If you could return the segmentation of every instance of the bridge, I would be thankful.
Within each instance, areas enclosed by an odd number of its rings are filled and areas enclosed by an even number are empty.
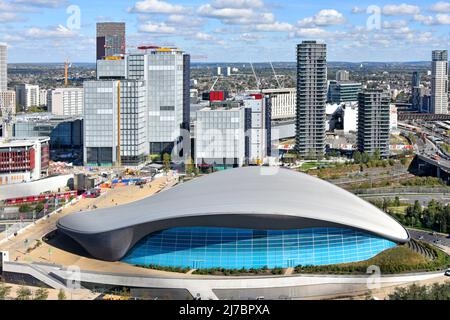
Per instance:
[[[443,159],[438,160],[434,159],[422,154],[417,154],[415,160],[415,164],[414,165],[417,171],[418,175],[425,175],[436,176],[444,181],[448,184],[450,184],[450,161]]]
[[[450,119],[450,115],[448,114],[438,114],[420,113],[400,112],[398,116],[398,121],[416,120],[433,121],[449,121]]]

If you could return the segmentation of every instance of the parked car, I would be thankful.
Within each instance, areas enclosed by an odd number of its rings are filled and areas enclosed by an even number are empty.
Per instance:
[[[450,268],[445,271],[445,276],[450,276]]]

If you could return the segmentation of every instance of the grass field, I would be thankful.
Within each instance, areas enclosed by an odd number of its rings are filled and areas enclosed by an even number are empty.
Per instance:
[[[407,211],[408,206],[401,206],[397,207],[389,207],[388,210],[390,210],[392,213],[397,214],[406,214],[406,209]]]

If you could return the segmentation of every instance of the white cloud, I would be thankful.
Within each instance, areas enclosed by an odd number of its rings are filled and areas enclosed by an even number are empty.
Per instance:
[[[418,15],[414,16],[414,20],[421,23],[425,25],[450,25],[450,15],[448,14],[437,14],[435,17],[431,16]]]
[[[69,3],[65,0],[15,0],[14,3],[22,4],[27,5],[39,7],[48,8],[57,8],[68,4]]]
[[[312,27],[321,26],[336,25],[345,24],[346,20],[342,13],[338,12],[337,10],[331,9],[322,9],[317,14],[312,17],[308,17],[298,21],[298,25],[302,27]]]
[[[405,20],[397,20],[395,21],[384,21],[383,24],[383,28],[386,29],[397,29],[401,28],[406,27],[408,26],[408,22]]]
[[[204,20],[200,18],[191,16],[181,15],[173,14],[175,15],[170,15],[167,19],[166,23],[185,27],[199,27],[205,24]]]
[[[198,40],[199,41],[213,41],[214,39],[215,38],[211,35],[203,32],[198,32],[194,35],[194,39]]]
[[[288,32],[293,30],[294,28],[291,24],[282,22],[272,22],[274,23],[265,24],[267,23],[258,24],[254,25],[253,29],[254,31],[269,32]]]
[[[407,3],[402,3],[404,4],[396,5],[385,5],[383,8],[382,12],[384,15],[391,16],[413,15],[421,14],[420,13],[420,9],[418,6],[406,4]]]
[[[263,7],[263,2],[259,0],[216,0],[209,4],[200,5],[197,10],[197,14],[202,17],[217,19],[221,21],[222,23],[230,25],[240,25],[269,24],[275,23],[275,18],[273,13],[266,11]]]
[[[244,33],[240,35],[238,39],[234,39],[234,41],[252,42],[255,42],[263,38],[260,35],[248,33]]]
[[[177,31],[175,27],[166,25],[165,23],[156,23],[148,22],[144,24],[139,26],[138,31],[141,32],[147,33],[168,34],[173,34]]]
[[[212,6],[219,9],[222,8],[234,8],[238,9],[243,8],[260,8],[264,7],[264,5],[263,1],[259,0],[215,0],[212,2]]]
[[[437,14],[435,18],[436,24],[445,25],[450,25],[450,15],[448,14]]]
[[[299,28],[289,35],[292,37],[309,38],[327,38],[329,37],[333,34],[321,28]]]
[[[180,5],[174,5],[164,1],[156,0],[143,0],[136,3],[134,7],[130,8],[128,11],[138,13],[149,13],[170,14],[178,14],[187,13],[188,9]]]
[[[10,12],[1,12],[0,15],[0,22],[2,23],[15,22],[22,21],[23,19],[14,13]]]
[[[354,14],[359,14],[366,13],[366,9],[365,8],[361,8],[361,7],[356,6],[352,8],[351,12]]]
[[[73,38],[77,36],[78,34],[60,25],[60,26],[52,28],[42,29],[43,28],[34,27],[30,28],[25,31],[25,36],[29,38],[40,39],[50,39],[69,38]]]
[[[432,5],[430,8],[431,11],[439,13],[450,13],[450,3],[448,2],[441,1]]]
[[[209,4],[206,4],[199,7],[197,11],[199,15],[211,18],[225,19],[232,20],[236,20],[242,18],[250,18],[254,16],[254,12],[250,9],[242,8],[216,8]]]

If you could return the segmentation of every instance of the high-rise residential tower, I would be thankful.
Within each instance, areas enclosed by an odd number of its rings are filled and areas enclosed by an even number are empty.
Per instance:
[[[97,60],[101,60],[105,57],[123,54],[125,54],[126,50],[126,42],[125,23],[115,22],[103,22],[101,23],[97,23]]]
[[[371,90],[366,90],[360,93],[359,94],[358,119],[358,131],[357,142],[359,151],[372,155],[373,155],[377,149],[382,157],[389,157],[390,121],[390,100],[388,95],[381,89],[373,89]]]
[[[317,43],[316,41],[305,41],[297,46],[297,88],[296,141],[296,151],[303,157],[318,157],[323,156],[325,149],[326,111],[327,87],[327,59],[326,44]]]
[[[448,50],[436,50],[432,52],[432,81],[431,85],[432,89],[431,96],[431,113],[438,114],[448,114],[448,73],[449,69],[448,60]]]
[[[349,81],[350,79],[350,72],[346,70],[338,70],[336,73],[336,81]]]
[[[7,89],[7,46],[3,44],[0,44],[0,91],[6,91]]]
[[[31,107],[35,107],[39,106],[39,101],[40,97],[39,96],[40,92],[39,87],[38,85],[20,84],[15,87],[16,91],[16,97],[17,105],[26,110]]]

